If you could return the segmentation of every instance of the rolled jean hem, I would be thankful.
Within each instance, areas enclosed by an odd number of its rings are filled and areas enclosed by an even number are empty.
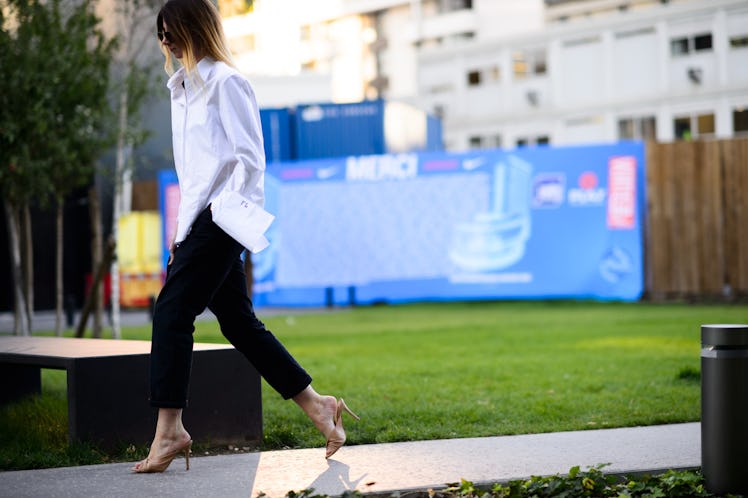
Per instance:
[[[307,378],[298,390],[292,391],[292,394],[284,393],[283,392],[282,396],[284,400],[288,400],[293,398],[297,395],[299,394],[310,385],[311,385],[312,380],[311,376],[307,376]]]
[[[150,406],[157,408],[167,408],[182,409],[186,408],[188,404],[186,401],[182,402],[166,401],[150,400]]]

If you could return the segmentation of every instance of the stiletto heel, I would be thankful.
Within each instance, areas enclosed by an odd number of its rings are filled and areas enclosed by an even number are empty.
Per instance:
[[[162,456],[156,459],[152,460],[148,456],[139,468],[132,467],[132,471],[135,473],[160,473],[166,470],[177,455],[184,452],[186,465],[186,470],[189,470],[189,457],[192,444],[192,440],[189,440],[185,445]]]
[[[343,410],[344,410],[356,420],[360,420],[360,417],[353,412],[346,404],[342,398],[339,401],[339,405],[342,406]]]
[[[326,459],[328,459],[342,447],[346,440],[346,435],[343,427],[342,418],[343,411],[347,412],[350,415],[357,420],[360,420],[360,417],[350,410],[342,398],[338,400],[334,420],[334,428],[328,436],[327,438],[326,451]],[[339,430],[342,435],[337,434]]]

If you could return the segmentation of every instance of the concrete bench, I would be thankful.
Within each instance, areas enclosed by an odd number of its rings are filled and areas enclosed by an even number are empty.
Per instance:
[[[82,339],[47,337],[12,337],[0,337],[0,406],[41,391],[41,368],[62,369],[67,371],[68,424],[70,441],[89,441],[104,449],[114,450],[124,444],[147,444],[153,436],[157,411],[148,404],[150,342],[98,339]],[[194,348],[192,372],[189,391],[189,405],[182,417],[195,442],[215,444],[241,444],[252,445],[260,442],[262,437],[262,418],[260,378],[257,372],[241,354],[229,345],[195,343]]]

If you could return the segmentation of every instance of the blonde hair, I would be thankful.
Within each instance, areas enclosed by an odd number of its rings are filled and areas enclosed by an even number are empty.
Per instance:
[[[179,45],[183,54],[181,62],[190,78],[202,82],[196,68],[199,59],[206,56],[234,67],[232,56],[223,29],[219,12],[210,0],[169,0],[160,10],[157,17],[157,31],[164,31],[164,22],[168,26],[169,32],[174,39],[175,44]],[[164,70],[171,76],[174,72],[172,54],[162,43],[161,49],[165,57]]]

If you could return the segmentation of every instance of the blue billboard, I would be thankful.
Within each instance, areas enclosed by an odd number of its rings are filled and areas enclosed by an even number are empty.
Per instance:
[[[643,291],[644,146],[640,142],[622,142],[617,144],[581,147],[542,147],[511,150],[486,150],[457,153],[436,152],[362,156],[276,164],[266,172],[266,209],[277,217],[266,235],[272,245],[254,256],[255,300],[258,305],[310,305],[389,302],[424,300],[590,298],[606,300],[637,300]]]

